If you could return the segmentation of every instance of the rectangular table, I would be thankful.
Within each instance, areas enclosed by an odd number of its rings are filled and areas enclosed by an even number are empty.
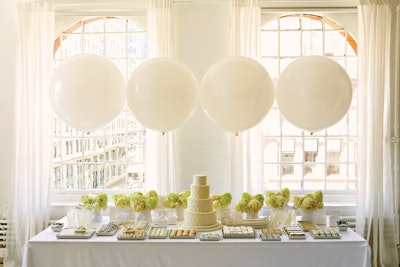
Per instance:
[[[307,233],[307,240],[289,240],[285,234],[282,235],[282,241],[262,241],[259,237],[252,239],[223,239],[219,241],[201,241],[197,239],[171,239],[117,240],[117,234],[110,236],[94,236],[89,239],[57,239],[55,234],[51,229],[47,228],[29,241],[26,245],[23,252],[24,256],[23,266],[30,267],[92,267],[136,266],[145,267],[154,267],[183,266],[188,267],[213,266],[224,267],[247,266],[256,267],[260,266],[279,267],[322,267],[355,266],[359,267],[370,266],[369,259],[369,249],[366,240],[350,229],[345,232],[341,232],[341,239],[333,240],[315,240]]]

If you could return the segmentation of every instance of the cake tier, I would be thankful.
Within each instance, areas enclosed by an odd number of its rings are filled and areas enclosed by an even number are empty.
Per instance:
[[[193,178],[193,184],[200,185],[206,185],[207,183],[207,176],[203,175],[194,175]]]
[[[199,185],[191,184],[190,187],[190,196],[194,199],[208,199],[210,196],[210,186],[208,185]]]
[[[187,208],[189,210],[197,212],[209,212],[213,210],[213,202],[211,198],[205,199],[195,199],[191,197],[190,196],[187,200],[188,205]]]
[[[195,212],[187,209],[185,212],[184,217],[185,225],[190,226],[208,226],[215,225],[216,223],[216,213],[215,211],[207,212]]]

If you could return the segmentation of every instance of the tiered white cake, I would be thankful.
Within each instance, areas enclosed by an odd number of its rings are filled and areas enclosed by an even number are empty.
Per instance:
[[[185,211],[184,216],[184,226],[187,228],[194,229],[198,231],[207,231],[216,230],[222,227],[217,221],[216,218],[216,211],[213,210],[213,205],[212,200],[210,196],[210,187],[207,183],[207,177],[203,175],[194,175],[193,180],[193,184],[190,185],[190,195],[187,200],[188,205]]]

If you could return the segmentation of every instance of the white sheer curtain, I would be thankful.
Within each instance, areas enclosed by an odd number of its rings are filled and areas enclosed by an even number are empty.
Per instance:
[[[177,188],[176,183],[176,156],[175,143],[176,135],[175,131],[162,133],[146,129],[146,187],[149,189],[155,189],[159,194],[164,195],[170,192],[176,192]],[[149,55],[153,58],[158,57],[173,57],[173,38],[172,15],[172,0],[151,0],[148,12]]]
[[[357,232],[365,234],[372,247],[372,261],[374,266],[399,266],[396,245],[394,210],[394,182],[392,172],[392,163],[391,159],[392,147],[390,140],[391,129],[390,118],[390,46],[391,13],[389,0],[361,0],[358,5],[359,27],[359,52],[358,56],[359,66],[358,84],[359,88],[359,146],[359,174],[360,180],[358,193],[357,216]]]
[[[15,137],[14,174],[12,178],[13,193],[14,197],[9,218],[11,218],[7,241],[8,255],[5,261],[7,266],[20,266],[22,248],[27,241],[42,230],[47,225],[49,208],[49,195],[51,171],[51,164],[52,126],[53,114],[50,106],[48,94],[48,82],[51,72],[53,55],[54,11],[53,4],[46,1],[32,1],[28,3],[21,2],[17,5],[19,29],[18,37],[15,100]]]
[[[258,193],[262,193],[263,163],[262,138],[262,125],[258,125],[237,135],[230,134],[228,138],[228,150],[229,156],[228,175],[229,179],[228,187],[236,202],[244,191],[253,194]],[[232,56],[244,56],[259,60],[259,46],[260,24],[261,9],[258,0],[231,0],[231,7],[230,27],[229,31],[230,37],[230,49],[229,54]]]

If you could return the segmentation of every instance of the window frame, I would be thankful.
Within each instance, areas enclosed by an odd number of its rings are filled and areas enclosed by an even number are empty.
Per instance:
[[[109,18],[115,18],[127,20],[143,28],[143,32],[147,35],[146,39],[148,40],[147,25],[147,8],[146,11],[136,11],[136,15],[125,15],[121,14],[117,15],[111,15],[112,12],[105,12],[106,14],[77,15],[68,13],[66,14],[56,15],[56,28],[61,28],[55,36],[56,36],[54,43],[54,57],[63,37],[69,35],[64,35],[65,32],[71,32],[82,27],[85,23],[89,23],[98,20],[103,20]],[[121,193],[128,194],[132,192],[132,190],[139,191],[139,189],[121,188],[111,188],[89,189],[71,189],[65,188],[59,189],[52,187],[52,198],[51,205],[52,207],[63,206],[75,206],[77,202],[82,194],[96,194],[100,192],[105,192],[110,195],[117,193]],[[130,74],[127,67],[125,73],[122,73],[125,78],[128,79]],[[62,175],[53,172],[51,182],[53,185],[54,177]],[[107,126],[111,125],[112,122],[100,129],[104,132],[106,131]],[[130,112],[127,107],[120,114]],[[142,62],[148,59],[148,52],[146,52],[147,56],[142,59]],[[129,34],[128,29],[125,29],[125,34]],[[127,60],[128,54],[123,57]],[[54,60],[55,67],[57,64],[55,58]],[[102,137],[106,137],[106,132]],[[144,190],[143,185],[140,190]],[[142,162],[143,166],[146,163]],[[145,141],[145,134],[143,138]],[[148,51],[148,46],[146,50]]]

